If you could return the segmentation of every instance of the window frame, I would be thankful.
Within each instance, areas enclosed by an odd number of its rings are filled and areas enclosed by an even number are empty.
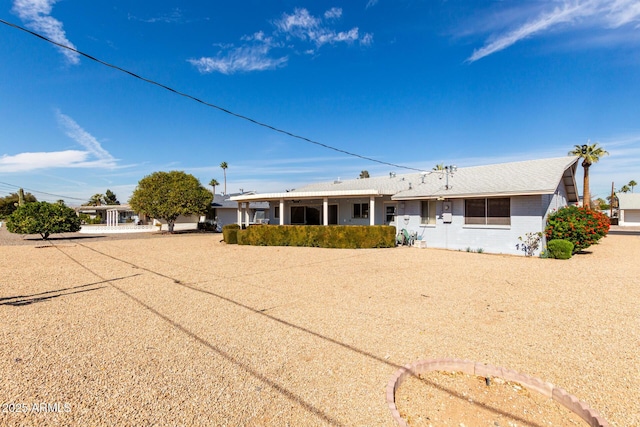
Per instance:
[[[353,203],[352,210],[352,219],[368,219],[369,217],[369,203],[367,202],[365,203]]]
[[[437,205],[436,200],[422,200],[420,206],[420,225],[436,225],[436,220],[437,216],[436,211]]]
[[[487,226],[511,226],[511,198],[507,197],[486,197],[484,198],[479,198],[465,199],[465,205],[464,224],[468,226],[478,225]],[[473,212],[473,216],[469,215]],[[482,208],[479,207],[482,203]],[[480,215],[480,209],[482,214]]]

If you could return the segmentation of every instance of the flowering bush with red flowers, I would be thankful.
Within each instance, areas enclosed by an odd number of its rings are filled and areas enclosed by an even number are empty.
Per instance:
[[[567,206],[548,216],[547,224],[545,231],[546,240],[562,239],[570,241],[574,244],[574,253],[582,250],[598,242],[603,237],[607,235],[610,225],[610,220],[605,214],[588,208],[575,206]]]

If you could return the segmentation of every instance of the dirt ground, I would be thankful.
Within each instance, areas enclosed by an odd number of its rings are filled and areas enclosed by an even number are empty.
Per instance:
[[[388,249],[352,250],[224,245],[219,234],[144,235],[117,237],[56,236],[48,243],[8,235],[3,226],[0,239],[0,426],[158,425],[185,426],[391,426],[395,425],[385,401],[385,387],[397,368],[421,359],[458,358],[504,367],[542,379],[566,390],[598,411],[614,427],[640,426],[640,233],[611,234],[598,245],[566,261],[401,247]]]

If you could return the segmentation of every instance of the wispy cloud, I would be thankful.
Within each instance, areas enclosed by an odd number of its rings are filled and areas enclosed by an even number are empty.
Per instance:
[[[345,31],[337,31],[331,26],[342,17],[343,12],[341,8],[333,7],[320,16],[312,16],[307,9],[301,8],[296,9],[290,14],[285,13],[278,19],[272,22],[274,29],[270,35],[266,35],[263,31],[241,37],[241,46],[216,44],[220,49],[216,56],[210,57],[193,58],[187,60],[201,73],[208,73],[217,72],[225,74],[231,74],[242,72],[270,70],[285,66],[290,58],[287,54],[276,55],[274,51],[286,49],[299,53],[311,55],[324,45],[343,43],[352,44],[358,42],[365,47],[373,44],[373,34],[369,33],[361,34],[357,26]],[[305,46],[296,45],[295,41],[305,43]]]
[[[181,9],[175,8],[169,12],[165,13],[149,18],[140,18],[133,15],[128,16],[129,19],[143,22],[148,23],[183,23],[184,19]]]
[[[59,0],[15,0],[13,6],[13,11],[25,24],[25,25],[33,30],[41,33],[55,42],[71,47],[75,49],[75,46],[67,38],[61,22],[51,16],[53,5]],[[71,64],[78,64],[80,60],[79,54],[65,48],[57,47]]]
[[[356,42],[360,39],[359,28],[355,27],[345,31],[337,31],[326,25],[322,18],[311,16],[307,9],[302,8],[294,10],[292,14],[284,13],[281,18],[274,23],[277,29],[288,38],[294,38],[315,43],[318,48],[325,44],[331,44],[343,42],[350,43]],[[325,18],[333,20],[342,16],[342,9],[337,8],[333,8],[323,14]],[[371,40],[371,34],[366,34],[361,37],[366,37],[369,43]]]
[[[366,5],[366,9],[367,9],[374,6],[378,3],[378,0],[368,0],[368,1]]]
[[[92,135],[87,132],[68,116],[56,111],[56,117],[65,134],[85,149],[83,150],[70,150],[47,152],[29,152],[12,155],[3,154],[0,158],[0,173],[15,172],[24,172],[42,169],[61,168],[87,168],[110,169],[117,167],[117,160],[107,151],[101,145]]]
[[[520,41],[550,30],[553,28],[558,29],[581,27],[615,29],[628,25],[635,25],[636,29],[640,28],[640,3],[636,0],[561,0],[552,2],[553,9],[541,11],[535,18],[523,23],[517,24],[509,31],[492,35],[487,41],[484,46],[474,51],[467,61],[473,62],[507,48]]]
[[[287,64],[288,56],[273,58],[268,56],[271,48],[268,44],[261,44],[261,45],[245,46],[230,49],[224,52],[219,53],[217,57],[204,57],[197,59],[189,59],[188,61],[197,68],[200,73],[206,74],[214,72],[218,72],[229,75],[237,72],[260,71],[274,69]]]

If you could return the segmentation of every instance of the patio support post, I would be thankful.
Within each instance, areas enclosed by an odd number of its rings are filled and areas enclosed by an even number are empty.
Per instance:
[[[370,221],[370,225],[375,225],[375,200],[374,196],[370,196],[370,204],[369,213]]]
[[[326,226],[328,225],[328,198],[326,197],[324,198],[323,199],[323,225]]]
[[[245,220],[246,227],[248,227],[250,223],[250,215],[249,202],[246,202],[245,204],[245,208],[244,212]]]
[[[284,200],[282,197],[279,202],[279,225],[284,225],[284,217],[285,213],[284,210],[285,209],[284,204]]]
[[[238,202],[237,213],[237,223],[241,228],[242,224],[242,203],[240,202]]]

